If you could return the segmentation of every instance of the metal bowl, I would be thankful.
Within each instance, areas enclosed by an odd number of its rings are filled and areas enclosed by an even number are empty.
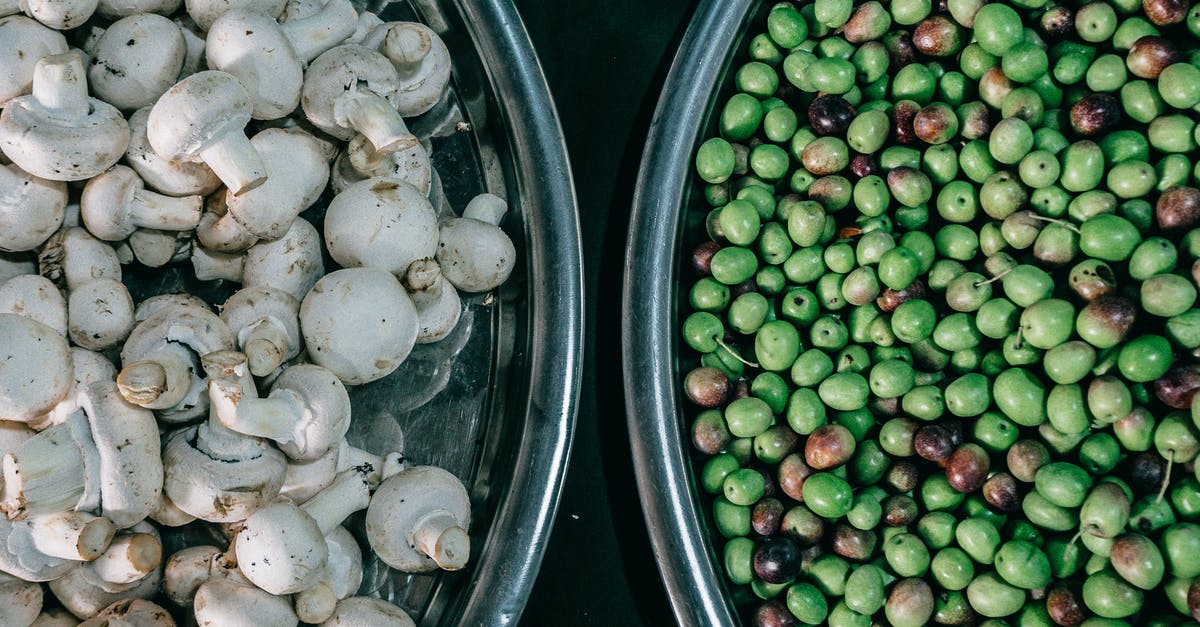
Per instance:
[[[423,625],[507,625],[518,621],[537,575],[560,497],[575,422],[582,361],[582,254],[575,194],[559,120],[536,55],[514,5],[508,0],[414,0],[370,5],[385,20],[417,20],[440,33],[451,52],[455,71],[449,93],[431,112],[407,121],[415,134],[432,142],[432,156],[442,191],[433,195],[441,212],[460,211],[471,197],[487,190],[507,199],[511,209],[502,226],[515,242],[519,258],[513,277],[494,293],[464,296],[465,312],[457,331],[439,343],[418,346],[399,370],[380,381],[351,389],[354,418],[348,438],[353,444],[379,454],[402,449],[410,463],[440,465],[464,480],[472,499],[472,557],[466,569],[457,573],[408,575],[391,570],[366,550],[361,594],[376,595],[402,606]],[[192,292],[215,304],[223,301],[238,286],[195,280],[188,266],[159,269],[128,267],[126,277],[135,299],[179,291]],[[320,228],[325,202],[302,215]],[[361,533],[361,514],[348,526]]]
[[[687,427],[680,401],[678,289],[681,261],[685,257],[684,226],[700,192],[691,165],[697,147],[712,127],[713,109],[750,22],[761,4],[750,0],[706,0],[701,3],[684,35],[666,80],[650,129],[636,186],[626,256],[623,301],[623,365],[627,415],[640,498],[658,566],[677,620],[684,625],[733,625],[739,622],[711,538],[706,512],[695,480]]]

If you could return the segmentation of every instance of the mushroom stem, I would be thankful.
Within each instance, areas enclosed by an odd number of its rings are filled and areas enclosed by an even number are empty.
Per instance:
[[[495,195],[487,193],[477,195],[468,203],[463,212],[463,217],[477,220],[497,226],[507,212],[508,208],[506,201]]]
[[[470,550],[470,539],[466,531],[459,526],[454,516],[446,510],[436,508],[420,520],[413,531],[413,539],[417,549],[431,558],[443,570],[458,570],[464,567],[468,561]]]
[[[336,595],[328,583],[323,581],[295,594],[293,598],[293,606],[298,618],[304,623],[317,624],[322,623],[334,613],[338,600]]]
[[[383,456],[375,455],[369,452],[351,445],[343,440],[338,452],[337,471],[341,472],[349,468],[369,466],[373,469],[367,475],[368,481],[375,485],[405,469],[407,465],[404,455],[399,452],[393,452]]]
[[[242,282],[245,262],[245,255],[240,253],[226,253],[213,251],[200,245],[193,246],[191,260],[196,278],[202,281],[215,280],[219,279],[236,282]]]
[[[48,56],[38,61],[34,70],[32,94],[37,101],[45,107],[70,119],[85,118],[89,113],[89,101],[86,75],[80,55],[72,52]]]
[[[136,227],[172,231],[185,231],[193,229],[198,225],[202,210],[203,198],[197,195],[181,197],[172,197],[142,189],[135,192],[129,206],[129,215],[132,222]]]
[[[249,139],[240,130],[225,134],[199,151],[198,155],[225,184],[231,193],[236,196],[256,188],[266,181],[267,173],[261,157]]]
[[[222,425],[240,434],[282,441],[290,441],[294,436],[296,422],[302,419],[307,409],[299,395],[295,391],[277,389],[267,398],[244,398],[234,402],[223,401],[217,408],[216,415]]]
[[[402,118],[387,100],[369,91],[353,91],[347,93],[340,101],[340,113],[347,120],[347,124],[366,137],[377,152],[397,151],[413,147],[419,143],[417,137],[410,132]]]
[[[83,512],[67,511],[31,518],[31,534],[35,547],[44,554],[64,559],[87,561],[95,560],[102,555],[112,542],[117,527],[108,519]]]
[[[62,423],[49,427],[24,443],[20,448],[5,454],[2,463],[4,480],[3,495],[0,507],[12,520],[31,515],[47,514],[74,509],[91,509],[99,505],[98,481],[88,475],[96,469],[98,452],[92,439],[86,416],[81,412],[75,412]]]
[[[289,345],[286,328],[279,320],[269,316],[265,316],[240,330],[238,340],[248,360],[250,372],[255,376],[262,377],[272,372],[282,364],[289,350]]]
[[[406,78],[418,72],[422,63],[432,51],[432,40],[422,29],[414,27],[412,23],[401,22],[390,26],[383,42],[382,52],[394,65],[402,78]]]
[[[116,538],[105,552],[92,562],[93,571],[104,581],[116,584],[126,584],[135,582],[143,578],[159,566],[162,558],[162,545],[158,538],[149,533],[129,533]]]
[[[312,15],[299,19],[293,19],[279,25],[291,45],[297,57],[306,64],[327,50],[343,42],[355,32],[358,24],[358,14],[350,0],[329,0],[320,10]]]
[[[133,362],[125,366],[118,375],[117,382],[120,393],[128,402],[150,409],[164,409],[176,406],[188,393],[191,383],[191,361],[185,349],[176,344],[170,344],[148,355],[145,359]]]
[[[315,521],[323,536],[327,535],[350,515],[367,507],[370,500],[370,483],[367,476],[375,469],[367,464],[349,469],[338,474],[332,483],[299,507]]]

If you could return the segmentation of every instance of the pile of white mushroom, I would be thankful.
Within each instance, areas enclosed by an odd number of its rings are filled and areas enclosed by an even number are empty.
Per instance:
[[[394,373],[418,343],[438,342],[454,330],[464,306],[458,292],[490,292],[504,282],[514,267],[514,245],[498,226],[508,207],[490,193],[472,199],[459,218],[434,208],[445,206],[428,139],[414,136],[405,121],[443,103],[451,71],[449,53],[438,35],[421,23],[383,21],[343,0],[185,0],[72,0],[0,0],[0,571],[0,625],[174,625],[174,615],[199,625],[412,625],[404,611],[377,598],[356,595],[363,577],[363,549],[342,522],[365,509],[364,535],[379,560],[405,573],[463,569],[470,555],[468,492],[456,476],[432,466],[408,466],[399,451],[380,457],[347,443],[352,406],[346,389]],[[224,280],[242,287],[216,308],[191,294],[158,295],[136,304],[122,279],[122,264],[190,266],[199,280]],[[213,542],[164,555],[163,528],[206,528]],[[332,187],[322,233],[299,215],[324,197]],[[322,246],[341,268],[326,274]]]

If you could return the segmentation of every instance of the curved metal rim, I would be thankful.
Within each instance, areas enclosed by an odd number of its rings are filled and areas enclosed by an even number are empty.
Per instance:
[[[625,263],[622,340],[626,409],[640,498],[661,575],[677,620],[684,625],[730,625],[738,623],[736,611],[726,594],[722,574],[714,567],[685,441],[675,382],[675,300],[679,246],[685,197],[691,181],[690,159],[701,135],[717,84],[740,36],[741,27],[756,4],[751,0],[704,0],[688,26],[667,78],[650,128],[636,186]]]
[[[529,371],[529,387],[519,449],[513,453],[513,474],[499,507],[467,589],[472,591],[454,622],[459,625],[504,625],[517,623],[538,573],[560,499],[576,418],[583,352],[583,263],[577,204],[565,141],[554,103],[530,38],[511,0],[455,0],[484,60],[493,90],[505,98],[502,117],[515,163],[528,166],[515,173],[516,190],[527,221],[528,253],[533,270],[529,286],[530,332],[537,335],[551,328],[562,342],[531,341],[526,361]]]

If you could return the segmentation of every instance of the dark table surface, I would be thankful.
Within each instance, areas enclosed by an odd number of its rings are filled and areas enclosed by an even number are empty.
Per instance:
[[[555,98],[570,152],[580,209],[585,260],[587,335],[581,408],[564,495],[540,575],[524,615],[523,626],[662,625],[673,623],[651,550],[635,488],[620,379],[620,290],[625,241],[632,193],[645,136],[662,83],[686,23],[697,4],[695,0],[515,0],[537,50]]]

